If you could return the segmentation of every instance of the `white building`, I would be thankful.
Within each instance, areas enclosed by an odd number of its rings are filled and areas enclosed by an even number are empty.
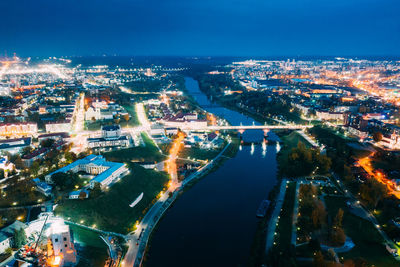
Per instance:
[[[89,138],[87,139],[88,143],[89,148],[95,148],[116,147],[129,147],[130,145],[130,138],[126,135],[122,135],[121,132],[121,127],[118,125],[114,125],[110,126],[103,126],[102,129],[102,136],[99,138]]]
[[[49,133],[69,132],[72,130],[71,122],[68,120],[60,122],[54,122],[45,124],[46,132]]]
[[[318,111],[317,109],[316,114],[316,115],[319,120],[336,121],[343,121],[344,119],[344,113],[336,112],[322,111]]]
[[[48,229],[46,233],[50,242],[51,242],[51,246],[48,246],[47,256],[48,256],[50,262],[54,264],[54,266],[67,266],[76,264],[77,260],[77,255],[72,236],[68,225],[61,223],[56,223],[52,224],[50,228]]]
[[[100,108],[89,107],[86,112],[85,115],[85,119],[86,121],[95,120],[100,120],[101,118],[101,112]]]
[[[65,173],[71,171],[75,173],[81,171],[94,175],[97,175],[88,183],[92,189],[96,183],[99,183],[103,189],[107,188],[113,183],[120,179],[124,176],[129,173],[129,171],[125,164],[121,163],[113,162],[106,161],[104,157],[100,155],[90,155],[86,157],[78,160],[62,168],[47,175],[45,178],[47,183],[52,183],[51,176],[56,173],[61,172]]]

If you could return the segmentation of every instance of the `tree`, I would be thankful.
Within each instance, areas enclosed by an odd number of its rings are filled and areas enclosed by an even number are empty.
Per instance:
[[[373,135],[373,140],[376,142],[380,142],[382,140],[383,136],[381,132],[377,131],[378,132],[374,132]]]
[[[77,155],[73,152],[67,152],[69,151],[65,152],[65,158],[67,163],[71,163],[77,160]]]
[[[361,197],[366,203],[368,205],[374,208],[376,208],[376,207],[378,203],[381,199],[386,197],[387,193],[387,189],[385,185],[379,182],[374,179],[369,179],[367,182],[361,185],[360,190]]]
[[[91,192],[91,197],[95,198],[99,196],[100,196],[100,195],[102,192],[101,187],[99,183],[95,183],[95,184]]]
[[[345,260],[344,263],[344,265],[342,266],[347,267],[355,267],[355,262],[354,264],[353,260],[349,259],[350,260]]]
[[[26,244],[27,240],[26,241],[26,236],[25,232],[23,228],[19,228],[21,229],[15,229],[14,232],[14,238],[13,247],[15,248],[19,248]]]
[[[321,251],[317,251],[314,255],[313,260],[313,266],[316,267],[324,267],[326,266],[325,263],[323,255]]]
[[[334,245],[339,246],[343,245],[344,244],[346,240],[346,236],[342,228],[340,227],[334,227],[331,232],[331,240]]]
[[[5,222],[1,216],[0,217],[0,228],[2,228],[5,224]]]
[[[126,122],[128,122],[130,118],[129,114],[124,114],[123,117]]]
[[[82,190],[79,195],[79,199],[83,200],[83,199],[87,198],[87,193],[86,192]]]
[[[41,146],[46,148],[50,148],[55,142],[55,141],[56,140],[50,138],[46,139],[42,141],[41,142]]]
[[[312,220],[314,228],[314,229],[318,229],[321,228],[322,225],[325,224],[326,216],[327,215],[324,204],[320,200],[315,203],[314,208],[311,215]]]
[[[75,185],[78,185],[80,181],[79,177],[76,173],[70,172],[65,173],[61,172],[59,172],[52,175],[51,178],[54,184],[58,187],[60,191],[65,191],[74,189]]]
[[[339,209],[334,219],[334,221],[333,225],[337,227],[342,227],[342,223],[344,211],[340,208]]]
[[[40,162],[39,160],[35,160],[32,164],[30,168],[31,173],[35,176],[37,176],[39,172],[40,168]]]
[[[5,177],[5,173],[3,169],[0,169],[0,179],[3,179]]]
[[[30,154],[33,150],[34,149],[30,146],[25,146],[27,147],[24,147],[22,151],[22,155],[26,155]]]
[[[11,255],[13,251],[11,247],[8,247],[5,251],[5,252],[7,255]]]

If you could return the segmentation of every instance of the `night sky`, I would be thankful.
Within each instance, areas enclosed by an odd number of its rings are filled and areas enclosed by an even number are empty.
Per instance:
[[[169,55],[186,56],[337,56],[400,55],[400,0],[394,0],[0,0],[0,55],[16,53],[22,56],[45,56],[100,55],[104,54],[158,56]]]

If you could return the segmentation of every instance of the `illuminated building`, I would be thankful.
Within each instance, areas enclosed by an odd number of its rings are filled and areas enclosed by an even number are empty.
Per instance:
[[[25,122],[23,123],[16,123],[0,124],[0,136],[36,136],[38,131],[38,128],[36,123],[29,122]]]
[[[47,231],[48,240],[47,245],[47,263],[51,266],[74,266],[77,261],[77,254],[73,242],[73,238],[69,229],[69,226],[60,222],[58,222],[51,225],[51,226]]]
[[[333,112],[317,110],[316,113],[316,117],[321,120],[326,120],[331,121],[329,120],[339,121],[343,121],[344,119],[344,114],[339,112]]]
[[[113,125],[111,126],[103,126],[102,129],[102,137],[98,138],[89,138],[87,139],[89,147],[91,148],[108,147],[129,147],[130,143],[130,141],[127,135],[121,135],[121,129],[119,125]]]

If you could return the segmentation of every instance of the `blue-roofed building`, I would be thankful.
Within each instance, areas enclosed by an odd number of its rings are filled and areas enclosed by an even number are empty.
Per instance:
[[[37,178],[32,181],[36,184],[36,189],[43,194],[47,196],[48,196],[52,194],[52,186],[44,182],[43,182],[38,178]]]
[[[78,190],[70,192],[69,195],[69,199],[78,199],[81,195],[84,198],[88,198],[89,196],[89,191],[85,189],[81,189],[83,190]]]
[[[75,173],[81,171],[94,175],[97,175],[88,183],[92,189],[96,183],[99,183],[103,189],[106,188],[124,176],[129,173],[129,171],[125,164],[121,163],[105,161],[107,160],[101,155],[90,155],[86,157],[78,160],[62,168],[47,175],[45,178],[48,183],[52,183],[51,176],[56,173],[62,172],[65,173],[70,171]]]

